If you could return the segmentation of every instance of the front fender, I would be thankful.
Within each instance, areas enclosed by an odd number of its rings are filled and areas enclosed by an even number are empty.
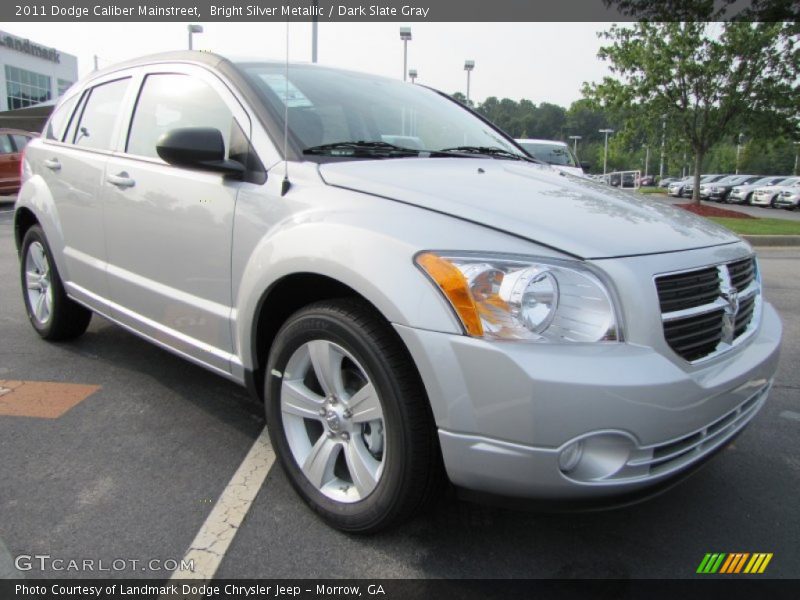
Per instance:
[[[283,228],[259,241],[245,266],[236,298],[236,337],[239,355],[245,368],[253,369],[255,361],[254,323],[260,313],[263,300],[278,282],[290,275],[308,273],[329,277],[353,289],[376,307],[387,320],[395,324],[450,333],[461,333],[461,327],[445,300],[413,263],[413,258],[418,246],[374,230],[355,225],[329,222],[308,222]]]

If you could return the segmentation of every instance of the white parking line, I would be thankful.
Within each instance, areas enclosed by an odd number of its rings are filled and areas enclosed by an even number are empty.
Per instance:
[[[266,426],[255,441],[247,455],[225,488],[184,556],[184,565],[188,561],[194,561],[194,571],[174,571],[171,579],[194,579],[211,580],[214,575],[271,468],[276,458],[270,444]]]
[[[780,416],[786,419],[797,421],[800,421],[800,413],[792,411],[787,410],[780,412]]]
[[[16,568],[13,557],[1,539],[0,540],[0,579],[24,578],[24,574]]]

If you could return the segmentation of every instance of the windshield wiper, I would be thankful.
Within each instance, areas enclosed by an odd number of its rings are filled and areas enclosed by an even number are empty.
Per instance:
[[[457,147],[447,148],[437,151],[438,153],[461,154],[480,154],[520,160],[542,164],[548,164],[535,158],[519,154],[494,146],[459,146]]]
[[[303,150],[303,154],[314,155],[345,156],[343,157],[357,156],[386,157],[419,156],[422,151],[403,147],[380,141],[347,141],[332,143],[309,147]]]

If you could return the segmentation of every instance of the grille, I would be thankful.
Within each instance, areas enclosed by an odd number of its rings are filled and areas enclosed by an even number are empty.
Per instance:
[[[756,263],[753,257],[731,263],[656,277],[656,283],[662,315],[664,335],[667,343],[678,355],[691,363],[701,360],[741,342],[752,330],[751,325],[758,314],[760,304],[760,289],[756,276]]]
[[[716,266],[701,270],[660,277],[657,282],[661,311],[666,313],[704,305],[714,301],[719,296],[719,273]]]

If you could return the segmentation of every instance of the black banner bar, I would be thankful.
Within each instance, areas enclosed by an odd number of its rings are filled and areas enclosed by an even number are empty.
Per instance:
[[[630,580],[608,579],[586,580],[441,580],[396,579],[364,580],[215,580],[207,582],[192,580],[0,580],[0,598],[7,600],[33,599],[38,600],[183,600],[203,598],[262,600],[350,600],[363,599],[386,600],[425,600],[434,599],[481,600],[531,598],[539,600],[588,600],[593,599],[614,600],[639,599],[656,600],[682,598],[749,600],[768,598],[772,600],[793,600],[800,597],[800,581],[763,579],[758,576],[733,575],[729,576],[699,576],[693,579],[659,580]]]
[[[317,0],[136,0],[4,0],[0,5],[0,20],[5,22],[86,21],[96,22],[109,21],[196,21],[241,22],[287,21],[354,22],[586,22],[627,21],[643,19],[658,21],[716,21],[734,19],[758,21],[778,21],[797,20],[799,10],[796,0],[550,0]]]

